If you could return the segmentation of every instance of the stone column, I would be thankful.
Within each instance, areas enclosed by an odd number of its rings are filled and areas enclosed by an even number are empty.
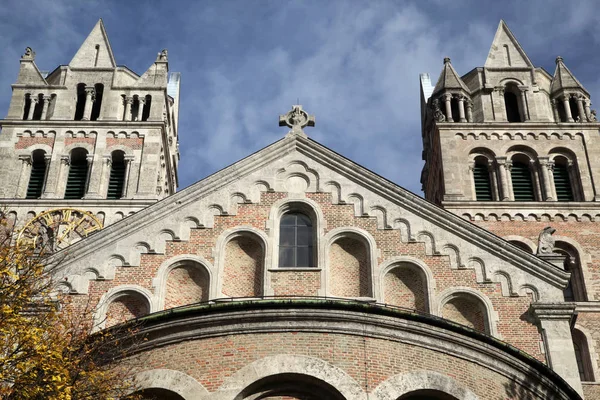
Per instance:
[[[466,102],[466,117],[468,122],[472,123],[473,121],[473,116],[472,112],[473,106],[473,102],[469,99],[467,97]]]
[[[134,156],[130,155],[126,155],[124,156],[125,168],[125,175],[123,185],[123,189],[122,198],[126,198],[128,194],[128,190],[129,182],[131,174],[131,167],[133,163],[134,159]]]
[[[590,111],[591,104],[590,100],[586,99],[584,99],[584,104],[585,114],[586,120],[590,122],[592,121],[591,114],[591,109]]]
[[[45,95],[43,97],[43,106],[40,120],[46,120],[49,103],[52,97]]]
[[[506,113],[506,109],[504,100],[504,96],[505,86],[498,86],[494,88],[494,100],[495,119],[499,121],[507,122],[508,121]]]
[[[22,162],[20,175],[18,180],[17,185],[15,196],[17,198],[25,198],[26,196],[27,187],[30,175],[31,175],[32,161],[31,155],[20,155],[18,159]]]
[[[94,100],[94,88],[92,87],[85,87],[86,100],[85,101],[84,110],[82,120],[90,120],[92,108],[92,104]]]
[[[464,96],[460,95],[458,97],[459,118],[459,122],[463,123],[466,122],[467,122],[467,119],[465,117],[465,104],[464,104],[466,99]]]
[[[106,198],[111,169],[112,161],[112,157],[109,155],[103,157],[100,186],[99,191],[99,198]]]
[[[570,183],[574,198],[574,201],[585,201],[585,195],[583,191],[582,185],[580,183],[580,178],[578,174],[578,170],[575,166],[575,162],[569,158],[567,161],[567,169],[569,176]]]
[[[508,193],[509,199],[507,199],[513,201],[515,200],[514,195],[514,190],[512,182],[512,161],[508,160],[506,163],[507,180],[508,186]]]
[[[525,87],[519,87],[521,100],[520,102],[522,118],[523,121],[528,121],[530,120],[527,103],[527,98],[526,94],[527,88]]]
[[[447,93],[443,95],[445,103],[446,117],[447,122],[454,122],[453,116],[452,115],[451,102],[452,94],[448,93]]]
[[[544,345],[547,364],[579,393],[582,394],[582,387],[579,375],[571,333],[571,321],[575,312],[575,304],[562,302],[558,303],[532,303],[531,310],[538,323],[538,327],[541,332]]]
[[[579,122],[583,122],[587,121],[586,115],[583,104],[584,97],[580,94],[578,94],[577,97],[577,103],[579,115]]]
[[[49,173],[51,164],[51,158],[52,158],[51,154],[45,154],[44,157],[45,167],[45,171],[44,180],[42,188],[42,194],[45,193],[48,180]]]
[[[536,164],[536,160],[529,160],[529,170],[532,177],[532,181],[533,185],[535,201],[543,201],[543,191],[541,183],[540,174]]]
[[[561,99],[563,101],[563,105],[565,110],[566,120],[566,122],[574,122],[571,112],[570,107],[569,100],[569,96],[567,95],[563,95]]]
[[[510,200],[509,184],[508,182],[510,177],[508,175],[508,163],[506,157],[497,157],[496,160],[498,167],[500,178],[500,196],[499,201],[506,201]]]
[[[498,191],[498,182],[496,170],[494,167],[494,161],[492,160],[488,160],[488,171],[490,175],[490,180],[492,191],[492,196],[494,201],[499,201],[500,197]]]
[[[143,111],[144,106],[145,102],[145,98],[144,100],[143,98],[138,96],[138,112],[136,120],[138,121],[142,121]]]
[[[91,174],[93,166],[94,155],[89,153],[86,157],[87,165],[87,173],[86,180],[84,188],[84,197],[82,198],[87,198],[88,192],[90,186]]]
[[[70,155],[62,155],[61,158],[60,168],[59,170],[58,179],[56,183],[56,192],[59,196],[64,198],[64,194],[66,186],[66,182],[68,177],[68,173],[70,164]]]
[[[551,105],[555,121],[556,123],[561,122],[560,117],[557,106],[556,99],[551,99]]]
[[[30,96],[30,107],[28,111],[27,121],[28,120],[32,120],[33,118],[35,108],[39,100],[37,97]]]
[[[550,162],[548,157],[538,157],[538,159],[542,173],[543,185],[544,201],[551,201],[555,200],[552,190],[552,184],[550,175],[549,170],[550,166]]]
[[[132,106],[133,102],[133,97],[126,97],[125,100],[125,106],[124,121],[131,121],[132,118],[131,111]]]

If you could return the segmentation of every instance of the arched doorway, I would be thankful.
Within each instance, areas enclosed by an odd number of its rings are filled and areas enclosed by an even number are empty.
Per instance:
[[[436,390],[431,390],[425,389],[423,390],[419,390],[412,392],[406,394],[400,397],[398,400],[459,400],[455,397],[440,391]]]
[[[319,400],[323,399],[336,400],[345,400],[342,394],[336,389],[328,383],[316,378],[306,375],[291,373],[273,375],[259,380],[246,387],[234,400]]]

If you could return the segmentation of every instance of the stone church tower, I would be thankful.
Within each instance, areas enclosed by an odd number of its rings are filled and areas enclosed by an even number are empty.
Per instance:
[[[125,66],[117,66],[102,20],[99,20],[68,65],[60,65],[49,73],[41,72],[36,65],[35,52],[28,47],[20,61],[20,70],[16,81],[12,86],[13,92],[7,116],[1,121],[0,150],[0,199],[10,199],[12,217],[24,221],[48,209],[65,208],[83,209],[96,216],[102,225],[110,224],[174,193],[178,185],[177,170],[179,161],[178,140],[179,73],[169,73],[167,51],[163,50],[145,73],[139,75]]]
[[[600,298],[600,262],[598,258],[600,243],[600,186],[600,149],[599,124],[588,92],[566,65],[562,57],[556,57],[556,67],[553,74],[534,66],[505,23],[501,20],[484,65],[459,76],[448,58],[444,59],[442,72],[434,87],[427,74],[421,74],[422,131],[425,164],[421,178],[426,199],[498,235],[512,244],[505,251],[534,253],[571,273],[570,283],[564,291],[564,302],[539,312],[570,320],[579,373],[587,398],[599,398],[600,393],[592,383],[600,378],[598,354],[600,350],[600,309],[597,305]],[[555,229],[550,249],[538,248],[538,235],[547,228],[550,235]],[[530,293],[535,300],[541,293]]]

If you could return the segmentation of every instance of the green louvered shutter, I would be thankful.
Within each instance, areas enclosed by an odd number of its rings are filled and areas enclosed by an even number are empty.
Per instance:
[[[489,172],[488,171],[488,166],[480,164],[475,164],[473,172],[474,178],[476,197],[476,201],[493,201],[492,192]]]
[[[107,194],[107,199],[119,199],[123,196],[123,191],[125,175],[125,163],[113,163],[111,170],[108,189]]]
[[[519,162],[513,162],[511,171],[513,190],[515,201],[535,201],[532,178],[529,168],[526,164]]]
[[[85,186],[87,178],[88,166],[87,162],[84,158],[84,160],[72,161],[69,171],[67,183],[65,193],[65,199],[80,199],[84,197],[85,191]]]
[[[569,174],[566,166],[560,165],[555,165],[553,170],[554,174],[554,182],[558,201],[574,201],[574,198],[569,177]]]
[[[27,199],[36,199],[40,198],[42,193],[44,182],[46,170],[46,165],[44,161],[40,162],[34,162],[32,165],[31,173],[26,196]]]

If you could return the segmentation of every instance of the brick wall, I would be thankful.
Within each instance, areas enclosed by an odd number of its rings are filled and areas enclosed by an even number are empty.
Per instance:
[[[52,148],[53,147],[55,138],[53,137],[20,137],[15,145],[15,149],[25,149],[33,145],[40,144],[46,145]]]
[[[147,301],[141,295],[133,294],[127,294],[116,299],[109,304],[106,316],[106,328],[122,322],[148,314],[149,309]]]
[[[479,300],[467,295],[466,295],[449,300],[443,307],[441,315],[445,318],[485,333],[486,331],[486,323],[484,315],[484,307]]]
[[[225,255],[223,285],[223,294],[232,297],[250,297],[262,295],[263,288],[264,260],[264,252],[261,245],[255,238],[249,236],[235,237],[227,243],[225,249]]]
[[[393,268],[384,277],[384,294],[385,292],[384,302],[389,304],[419,310],[417,311],[427,312],[428,308],[426,286],[426,281],[422,272],[416,267],[406,263]]]
[[[172,269],[169,273],[166,284],[165,305],[166,309],[208,300],[208,289],[209,285],[207,273],[197,267],[191,266],[182,266]]]
[[[372,297],[370,275],[371,267],[369,261],[367,248],[362,241],[352,238],[342,238],[335,241],[331,246],[329,250],[329,263],[331,282],[331,293],[333,296],[346,297]]]

